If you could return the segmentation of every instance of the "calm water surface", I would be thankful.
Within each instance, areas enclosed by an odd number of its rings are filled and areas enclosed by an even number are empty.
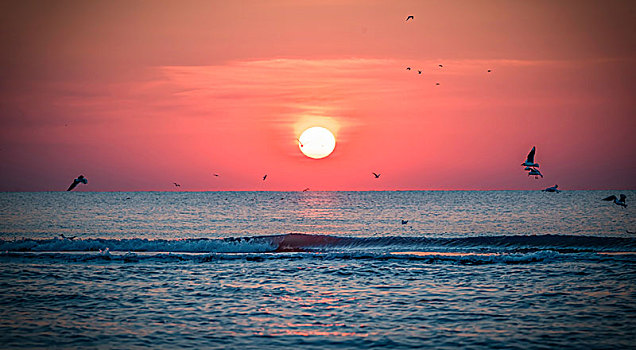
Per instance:
[[[321,349],[434,347],[439,348],[633,348],[636,343],[636,236],[625,231],[636,231],[633,207],[623,208],[601,200],[613,191],[568,191],[557,194],[519,191],[460,191],[406,192],[345,192],[49,193],[0,193],[0,348],[275,348],[292,347]],[[630,198],[636,198],[635,191],[620,191]],[[58,235],[78,236],[72,241]]]

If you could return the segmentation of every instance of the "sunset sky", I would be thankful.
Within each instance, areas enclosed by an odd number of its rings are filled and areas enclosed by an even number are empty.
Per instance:
[[[0,191],[64,191],[80,173],[86,176],[89,184],[77,186],[77,191],[191,190],[313,190],[540,189],[557,184],[564,189],[636,189],[636,1],[455,1],[451,0],[413,1],[326,0],[304,1],[77,1],[0,1]],[[336,135],[336,150],[327,158],[315,160],[302,155],[296,141],[303,129],[323,125]],[[544,179],[529,178],[520,165],[533,145]]]

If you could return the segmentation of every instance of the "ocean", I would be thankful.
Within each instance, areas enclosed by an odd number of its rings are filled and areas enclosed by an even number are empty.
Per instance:
[[[636,191],[564,191],[558,194],[535,191],[247,192],[70,192],[0,193],[0,348],[88,348],[92,349],[171,348],[274,349],[294,347],[303,349],[420,348],[455,349],[636,348],[636,233],[636,221],[630,199],[636,198]],[[628,208],[600,200],[611,194],[626,193]]]

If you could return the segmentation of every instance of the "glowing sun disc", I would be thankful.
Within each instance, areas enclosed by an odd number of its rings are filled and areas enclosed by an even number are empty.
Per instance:
[[[302,133],[299,138],[299,148],[302,153],[308,157],[315,159],[319,159],[327,157],[333,152],[336,143],[334,135],[327,129],[322,127],[311,127]]]

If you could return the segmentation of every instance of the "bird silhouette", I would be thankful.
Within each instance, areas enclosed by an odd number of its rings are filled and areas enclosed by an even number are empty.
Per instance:
[[[438,82],[437,81],[435,85],[438,86],[441,84]]]
[[[547,189],[545,189],[541,191],[548,192],[553,192],[558,193],[562,191],[560,190],[558,190],[558,186],[556,183],[554,186],[546,188]]]
[[[624,194],[620,194],[620,199],[619,199],[614,195],[608,197],[603,199],[605,201],[613,201],[613,203],[617,205],[622,206],[625,208],[627,207],[626,200],[626,195]]]
[[[373,174],[375,178],[379,178],[381,175],[382,174],[378,174],[374,172],[371,173]]]
[[[74,179],[72,184],[68,187],[67,191],[70,191],[74,189],[79,183],[87,184],[87,180],[83,175],[79,175],[77,179]]]
[[[217,177],[220,176],[219,174],[215,173],[213,173],[213,176]]]
[[[401,224],[404,225],[408,223],[408,220],[401,220]]]
[[[422,71],[420,70],[418,70],[418,74],[422,74]]]
[[[175,182],[173,182],[174,186],[177,187],[181,187],[181,185]]]
[[[530,167],[534,168],[539,167],[539,164],[534,162],[534,160],[536,148],[533,145],[533,147],[529,153],[525,162],[521,164],[523,166]]]
[[[60,234],[60,237],[63,239],[73,240],[78,236],[74,236],[68,237],[63,234]]]
[[[487,72],[490,73],[491,71],[491,69],[488,69]]]
[[[305,192],[309,191],[309,188],[305,188],[304,190],[303,188],[303,192]]]
[[[262,179],[264,181],[265,181],[268,175],[266,174],[265,174]]]
[[[406,70],[411,70],[411,67],[406,67]]]
[[[406,21],[411,20],[409,19],[414,19],[414,16],[413,15],[409,15],[406,19]]]
[[[442,64],[438,64],[438,65],[441,69],[443,66]]]
[[[534,168],[533,168],[529,171],[528,176],[535,176],[535,179],[538,179],[539,177],[543,178],[543,176],[539,170]]]

